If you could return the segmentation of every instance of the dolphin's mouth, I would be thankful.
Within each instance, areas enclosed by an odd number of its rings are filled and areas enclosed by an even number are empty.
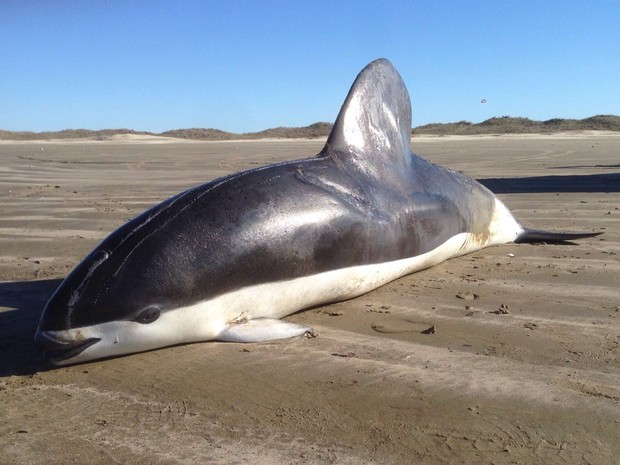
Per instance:
[[[78,355],[86,349],[101,340],[100,338],[90,338],[79,341],[64,341],[45,331],[38,331],[35,336],[35,343],[44,348],[45,352],[45,359],[55,364],[74,357]]]

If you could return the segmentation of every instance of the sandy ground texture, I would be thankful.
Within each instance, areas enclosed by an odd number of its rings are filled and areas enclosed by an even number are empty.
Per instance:
[[[414,139],[414,150],[432,160],[484,181],[527,226],[563,230],[604,230],[605,235],[566,245],[508,245],[489,248],[402,278],[360,298],[295,314],[289,319],[313,326],[320,336],[260,344],[204,343],[187,345],[58,369],[46,366],[32,340],[42,307],[65,274],[110,231],[148,207],[184,189],[231,172],[318,153],[322,141],[180,142],[133,138],[98,141],[0,143],[0,463],[5,464],[257,464],[468,463],[613,464],[620,455],[620,134]]]

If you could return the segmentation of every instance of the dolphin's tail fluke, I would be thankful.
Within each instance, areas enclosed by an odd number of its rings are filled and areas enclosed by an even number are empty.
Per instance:
[[[567,242],[579,239],[597,236],[604,232],[559,232],[539,230],[524,228],[523,232],[520,234],[514,242],[517,243],[560,243]]]

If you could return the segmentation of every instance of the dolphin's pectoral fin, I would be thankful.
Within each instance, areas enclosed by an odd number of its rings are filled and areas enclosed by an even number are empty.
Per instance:
[[[237,324],[231,324],[226,327],[218,337],[219,340],[229,342],[262,342],[299,336],[307,333],[313,336],[313,330],[309,327],[280,320],[263,318],[250,320]]]

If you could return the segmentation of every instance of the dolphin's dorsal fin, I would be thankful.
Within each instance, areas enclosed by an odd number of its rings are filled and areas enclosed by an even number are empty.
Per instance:
[[[380,174],[387,168],[390,172],[408,165],[411,155],[410,141],[411,133],[411,107],[409,95],[401,76],[391,63],[385,59],[378,59],[365,67],[356,78],[340,111],[326,144],[326,151],[333,157],[343,163],[356,165],[368,174]]]

